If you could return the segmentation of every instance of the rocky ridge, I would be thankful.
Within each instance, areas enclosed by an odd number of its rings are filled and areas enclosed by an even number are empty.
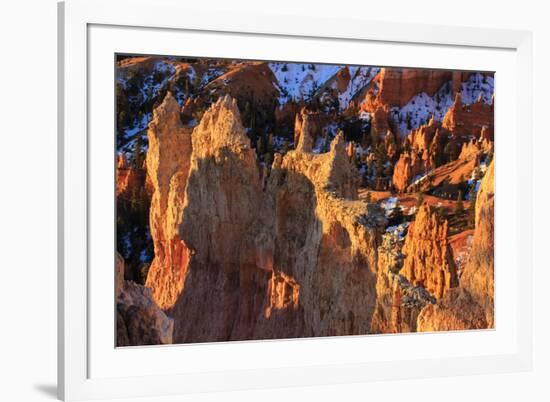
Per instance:
[[[465,81],[491,86],[493,81],[475,74],[399,69],[319,69],[301,67],[304,74],[299,93],[312,90],[310,103],[289,99],[270,116],[265,114],[261,104],[270,110],[287,73],[282,64],[276,72],[268,63],[229,63],[210,79],[198,82],[196,64],[210,72],[212,63],[187,63],[147,59],[123,62],[128,77],[144,68],[161,71],[151,82],[181,76],[182,83],[170,83],[153,110],[147,134],[147,159],[143,168],[138,154],[120,153],[117,163],[117,200],[131,198],[136,188],[145,187],[151,200],[149,222],[155,257],[150,267],[139,265],[130,271],[145,274],[147,291],[127,285],[129,294],[143,294],[173,319],[174,331],[171,339],[174,343],[417,331],[492,326],[492,251],[492,230],[486,180],[479,182],[493,156],[492,104],[486,90],[476,99],[478,88]],[[472,253],[471,261],[455,263],[449,241],[460,227],[470,230],[469,240],[460,237],[465,253]],[[377,191],[376,200],[392,197],[381,203],[358,200],[358,185]],[[218,95],[180,96],[188,84],[192,94],[199,85]],[[475,207],[475,230],[464,213],[456,213],[461,208]],[[431,206],[413,207],[419,191],[425,194]],[[346,102],[346,110],[335,112],[330,103],[337,97]],[[422,108],[436,107],[441,108],[429,118],[424,118]],[[270,130],[288,130],[294,134],[277,138]],[[319,90],[314,89],[329,71],[332,76]],[[365,99],[360,105],[350,98],[352,93]],[[452,213],[448,223],[443,217],[445,208]],[[259,82],[252,90],[247,84],[253,78]],[[398,236],[387,226],[399,224]]]
[[[236,102],[228,97],[222,98],[212,106],[192,133],[192,149],[189,165],[181,160],[187,157],[187,140],[170,138],[188,136],[185,131],[172,130],[179,125],[165,113],[178,114],[168,96],[154,116],[163,116],[173,129],[164,131],[162,122],[151,125],[149,133],[157,143],[148,153],[148,170],[155,188],[150,216],[157,229],[152,233],[163,258],[156,257],[147,280],[155,298],[174,317],[174,342],[180,342],[368,333],[376,301],[375,288],[377,265],[376,252],[385,218],[378,210],[357,200],[357,172],[348,159],[342,134],[336,137],[327,153],[312,154],[308,124],[305,118],[297,150],[275,158],[266,189],[261,187],[255,153],[241,124]],[[169,144],[180,162],[173,161],[162,167],[155,156]],[[171,203],[180,209],[162,210],[163,200],[175,196],[176,188],[181,201]],[[175,303],[167,302],[165,289],[176,289]],[[182,260],[173,257],[182,255],[188,256]]]

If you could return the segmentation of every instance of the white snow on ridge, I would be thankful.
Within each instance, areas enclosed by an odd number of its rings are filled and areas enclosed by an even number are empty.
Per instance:
[[[289,63],[275,62],[268,64],[277,79],[277,83],[281,93],[279,103],[283,104],[291,100],[307,99],[316,90],[339,71],[344,66],[340,65],[333,65],[302,63]]]
[[[124,130],[123,135],[125,138],[129,138],[146,129],[151,119],[151,113],[147,113],[143,115],[142,116],[141,120],[136,121],[136,123],[134,126],[127,128],[129,129]]]
[[[302,63],[285,63],[276,62],[268,64],[270,68],[278,80],[276,84],[282,94],[278,103],[283,104],[291,100],[307,99],[318,89],[325,85],[327,81],[334,77],[346,65],[333,65]],[[340,109],[342,110],[348,107],[349,103],[355,94],[364,87],[375,77],[379,70],[379,67],[368,67],[348,66],[351,78],[347,88],[344,92],[338,94]],[[336,90],[336,82],[334,82],[331,87]]]
[[[481,95],[483,102],[488,104],[492,103],[492,97],[494,93],[494,78],[480,73],[475,73],[469,77],[469,78],[466,82],[462,83],[461,90],[461,98],[463,104],[470,104],[476,102],[481,93]]]
[[[413,97],[406,105],[401,108],[397,107],[392,107],[392,116],[399,125],[400,131],[403,137],[411,131],[408,128],[407,120],[410,119],[410,128],[415,129],[429,121],[432,116],[438,121],[442,121],[447,111],[453,103],[454,99],[451,94],[451,82],[447,82],[441,87],[433,97],[423,92]],[[466,81],[461,84],[461,98],[462,104],[471,104],[477,101],[480,95],[484,103],[491,104],[494,91],[494,78],[479,73],[475,73]]]
[[[347,108],[352,98],[374,78],[380,69],[376,67],[348,67],[350,74],[351,79],[346,90],[342,93],[338,95],[340,109],[343,110]],[[334,86],[337,84],[335,82]]]
[[[402,135],[406,135],[409,131],[407,122],[410,118],[410,125],[411,129],[415,129],[429,121],[432,116],[438,121],[442,121],[445,114],[453,102],[451,94],[451,86],[450,82],[442,86],[432,98],[427,94],[423,92],[413,97],[403,108],[393,107],[392,112],[393,118],[398,122],[400,131]]]

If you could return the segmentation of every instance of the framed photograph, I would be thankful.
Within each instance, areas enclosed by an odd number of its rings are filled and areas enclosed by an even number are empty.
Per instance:
[[[290,15],[255,15],[186,8],[179,1],[71,0],[59,4],[59,397],[65,400],[157,396],[186,393],[529,370],[531,366],[531,90],[531,36],[530,32],[346,20],[326,20]]]

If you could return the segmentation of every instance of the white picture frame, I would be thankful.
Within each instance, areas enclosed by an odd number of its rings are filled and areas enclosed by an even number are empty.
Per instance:
[[[158,396],[183,393],[292,386],[453,375],[495,373],[530,370],[532,362],[531,301],[532,255],[531,162],[532,36],[530,32],[488,29],[373,22],[359,20],[327,20],[289,15],[254,15],[242,13],[217,13],[204,6],[191,10],[178,0],[95,0],[69,0],[59,4],[59,120],[59,239],[58,390],[60,399],[73,400],[102,398]],[[354,356],[337,352],[343,348],[366,348],[367,343],[383,342],[387,339],[401,347],[435,344],[442,339],[421,335],[333,338],[318,340],[251,342],[199,346],[191,349],[195,359],[208,355],[228,356],[237,353],[244,358],[231,369],[227,360],[214,363],[212,357],[204,357],[201,371],[178,373],[173,367],[177,359],[163,371],[124,371],[101,350],[109,345],[94,342],[103,329],[112,336],[110,324],[97,324],[98,306],[92,307],[90,296],[98,289],[90,286],[97,270],[90,270],[90,240],[94,235],[90,230],[90,209],[97,193],[90,190],[90,170],[99,155],[90,151],[95,146],[93,132],[100,125],[90,107],[97,104],[90,91],[90,78],[94,73],[95,48],[102,48],[106,53],[121,49],[108,47],[100,32],[93,29],[99,28],[107,30],[116,27],[138,31],[143,30],[167,37],[182,34],[236,35],[240,37],[261,37],[275,46],[277,40],[294,41],[325,41],[348,47],[370,44],[376,46],[417,46],[417,53],[433,47],[443,52],[439,60],[413,61],[414,66],[445,67],[444,48],[479,52],[479,66],[491,64],[490,57],[481,53],[491,50],[505,54],[501,60],[514,60],[506,66],[508,85],[499,94],[516,94],[502,101],[502,112],[496,111],[496,128],[499,120],[513,122],[512,126],[502,129],[501,144],[497,158],[497,188],[499,172],[509,171],[513,198],[506,211],[514,216],[514,235],[507,244],[520,259],[511,258],[496,285],[498,300],[499,283],[514,292],[507,308],[514,313],[509,326],[497,324],[494,333],[451,333],[443,336],[463,339],[463,348],[452,356],[443,357],[419,353],[400,359],[365,360],[359,352]],[[130,348],[123,351],[126,367],[136,367],[132,354],[143,361],[158,361],[184,352],[183,347],[177,345],[163,348]],[[279,356],[282,347],[292,350],[307,350],[309,354],[287,366],[275,362],[256,366],[252,363],[259,350]],[[474,349],[474,342],[491,342],[505,326],[501,349]],[[409,65],[404,52],[389,60],[395,65]],[[315,359],[321,349],[333,359]],[[117,43],[114,30],[102,35]],[[498,270],[498,254],[506,252],[496,244]],[[92,361],[102,361],[97,371]],[[114,289],[109,283],[105,283],[105,290]],[[522,141],[513,141],[520,132]]]

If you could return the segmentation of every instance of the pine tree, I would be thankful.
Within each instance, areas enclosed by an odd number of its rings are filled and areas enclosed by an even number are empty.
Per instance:
[[[382,177],[384,172],[384,165],[386,161],[386,157],[384,143],[379,143],[376,149],[376,176],[378,177]]]
[[[265,153],[265,145],[263,136],[259,136],[256,143],[256,151],[258,155],[261,155]]]
[[[455,153],[456,153],[454,149],[455,148],[452,143],[453,142],[450,142],[446,144],[444,148],[444,154],[446,155],[448,163],[449,162],[451,162],[455,160],[456,158]]]
[[[136,139],[134,143],[133,156],[133,160],[135,168],[140,169],[143,165],[144,158],[144,154],[142,150],[142,137],[140,133],[138,133]]]

